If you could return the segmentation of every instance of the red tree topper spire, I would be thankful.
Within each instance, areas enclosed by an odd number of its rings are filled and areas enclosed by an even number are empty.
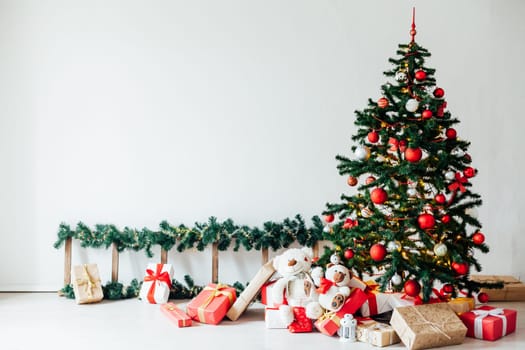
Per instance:
[[[413,43],[415,42],[415,38],[416,32],[417,34],[415,27],[416,29],[415,20],[415,7],[413,7],[412,20],[410,35],[411,35],[411,43]]]

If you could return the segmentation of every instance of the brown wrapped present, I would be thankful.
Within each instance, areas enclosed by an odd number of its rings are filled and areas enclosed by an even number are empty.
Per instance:
[[[82,265],[77,265],[72,267],[72,281],[75,298],[77,304],[97,303],[103,299],[103,293],[97,264],[84,264]]]
[[[409,350],[424,349],[444,346],[461,344],[466,336],[467,329],[463,323],[447,303],[436,303],[423,305],[401,307],[394,309],[390,323],[404,344]]]
[[[401,342],[397,334],[391,326],[387,324],[377,322],[371,319],[366,318],[362,319],[358,319],[357,329],[356,332],[358,341],[365,342],[375,346],[382,347],[398,343]]]
[[[494,289],[482,288],[480,291],[486,293],[489,297],[489,301],[525,301],[525,284],[520,281],[512,276],[498,275],[471,275],[471,280],[479,282],[486,282],[490,283],[503,282],[504,286],[503,289]]]
[[[235,321],[238,319],[247,308],[248,306],[257,295],[261,288],[271,277],[275,271],[272,259],[261,267],[254,277],[239,296],[235,302],[228,311],[226,315],[230,320]]]

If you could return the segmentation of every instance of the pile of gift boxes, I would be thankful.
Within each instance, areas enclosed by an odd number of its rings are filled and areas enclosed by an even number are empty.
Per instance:
[[[406,296],[402,293],[382,293],[373,281],[362,281],[353,276],[351,284],[351,291],[337,311],[323,310],[322,315],[316,319],[309,319],[304,305],[288,305],[287,293],[277,294],[274,289],[279,280],[276,276],[276,270],[271,261],[262,266],[243,292],[237,297],[235,289],[227,285],[210,283],[193,299],[186,305],[185,309],[168,301],[173,273],[172,265],[166,264],[151,264],[147,267],[139,298],[151,304],[160,304],[160,310],[179,327],[187,327],[192,325],[192,321],[209,324],[217,325],[226,317],[233,321],[238,319],[258,295],[265,306],[265,326],[269,329],[288,329],[292,332],[316,331],[329,336],[340,335],[349,320],[354,320],[351,337],[358,341],[367,342],[377,347],[381,347],[402,342],[409,349],[423,349],[463,343],[465,336],[492,341],[516,331],[516,310],[475,305],[475,299],[466,297],[452,299],[440,297],[439,293],[428,303],[422,304],[420,299]],[[76,300],[80,304],[97,302],[103,298],[98,270],[96,264],[87,264],[73,267],[73,284]],[[283,309],[292,309],[292,323],[283,316]],[[293,322],[300,327],[294,330],[291,326]],[[303,328],[305,322],[310,323],[310,327]]]

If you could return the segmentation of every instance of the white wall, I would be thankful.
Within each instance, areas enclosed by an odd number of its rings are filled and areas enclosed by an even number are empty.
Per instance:
[[[412,1],[234,1],[104,1],[0,1],[0,233],[0,290],[55,290],[62,285],[63,253],[52,248],[59,222],[112,223],[122,226],[155,228],[161,220],[190,225],[214,215],[222,219],[230,217],[240,224],[259,225],[266,220],[278,220],[300,213],[308,218],[323,211],[325,201],[335,201],[346,188],[345,179],[337,175],[335,155],[349,150],[353,126],[353,110],[365,108],[367,97],[378,98],[388,57],[393,57],[398,43],[408,42]],[[525,51],[525,1],[454,0],[417,2],[418,42],[434,54],[428,64],[437,69],[437,83],[445,89],[450,111],[463,122],[458,127],[459,136],[472,142],[470,152],[479,171],[473,185],[485,202],[478,212],[492,252],[479,258],[487,273],[525,275],[523,225],[518,216],[525,208],[523,196],[524,158],[520,141],[524,128],[523,108],[525,75],[522,63]],[[247,281],[257,269],[258,253],[246,253],[256,261],[242,266],[240,257],[221,253],[221,275],[226,282]],[[171,253],[179,277],[188,272],[204,282],[209,279],[209,254],[189,253],[181,256]],[[142,253],[122,253],[121,276],[124,281],[140,276],[146,259]],[[109,280],[110,254],[105,251],[74,251],[75,261],[98,261],[104,280]]]

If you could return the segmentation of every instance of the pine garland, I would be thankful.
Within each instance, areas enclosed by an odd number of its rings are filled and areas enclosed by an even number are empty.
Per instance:
[[[218,249],[222,251],[227,250],[233,243],[233,250],[237,251],[242,245],[248,252],[252,249],[259,250],[266,248],[271,248],[275,250],[288,247],[292,243],[296,241],[301,245],[310,247],[323,238],[323,223],[317,215],[312,218],[313,227],[307,228],[302,217],[298,214],[293,219],[287,218],[281,222],[264,222],[262,230],[257,227],[240,226],[234,223],[232,219],[228,219],[223,222],[219,222],[216,217],[210,217],[206,223],[195,223],[193,228],[184,225],[174,226],[165,221],[161,222],[158,230],[151,230],[147,228],[137,229],[126,227],[122,230],[111,224],[97,224],[93,230],[80,221],[74,230],[66,223],[61,223],[57,234],[58,238],[54,245],[56,249],[60,248],[69,237],[80,241],[81,247],[88,248],[107,248],[115,243],[119,253],[125,250],[144,251],[148,257],[153,258],[152,247],[157,245],[167,251],[177,245],[176,249],[180,252],[190,249],[196,249],[202,252],[209,244],[218,243]]]

